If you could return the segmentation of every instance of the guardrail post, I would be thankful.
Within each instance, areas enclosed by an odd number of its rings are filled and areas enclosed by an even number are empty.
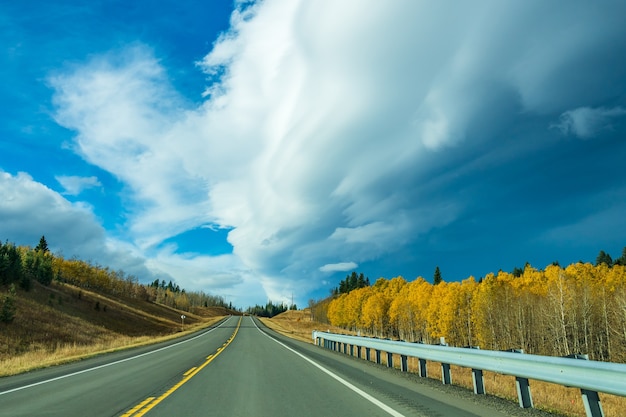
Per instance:
[[[367,347],[365,348],[366,352],[366,359],[367,361],[371,361],[371,348]]]
[[[387,352],[387,366],[391,368],[393,368],[393,353],[389,352]]]
[[[483,370],[477,369],[472,368],[472,376],[474,392],[477,395],[483,395],[486,393],[483,375]],[[475,349],[480,349],[480,346],[466,346],[466,348]]]
[[[354,356],[354,345],[351,344],[350,347],[350,356]]]
[[[598,392],[584,389],[581,389],[582,398],[586,413],[587,417],[604,417],[604,413],[601,404]]]
[[[586,417],[604,417],[604,413],[601,404],[598,392],[590,390],[581,389],[582,398],[586,413]],[[589,359],[587,354],[574,354],[566,356],[569,358],[585,360]]]
[[[357,358],[361,359],[362,355],[361,348],[361,346],[356,346],[357,350]]]
[[[425,359],[418,358],[419,366],[419,376],[425,378],[427,377],[427,363]]]
[[[516,385],[518,396],[519,403],[521,408],[533,408],[534,406],[530,389],[529,382],[528,378],[518,377],[516,375]],[[511,349],[510,352],[518,353],[523,354],[523,349]]]
[[[450,364],[445,363],[441,363],[442,377],[442,383],[445,384],[451,384]],[[445,337],[440,337],[440,340],[439,345],[442,346],[448,346],[448,345],[445,341]]]
[[[474,393],[478,395],[483,395],[486,393],[483,375],[483,371],[479,369],[472,369],[472,377],[473,381]]]
[[[408,357],[405,355],[401,355],[401,371],[404,372],[408,372]]]
[[[376,363],[379,364],[381,364],[381,351],[379,350],[375,350]]]
[[[442,377],[442,383],[445,384],[451,384],[450,364],[445,363],[441,363]]]
[[[347,354],[348,345],[347,343],[343,343],[343,353],[346,354]]]
[[[516,377],[516,385],[518,396],[519,403],[521,408],[532,408],[534,407],[531,393],[529,385],[529,380],[526,378]]]

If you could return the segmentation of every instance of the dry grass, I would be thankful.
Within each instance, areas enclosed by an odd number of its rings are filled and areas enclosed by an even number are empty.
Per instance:
[[[103,353],[167,340],[210,325],[228,313],[210,308],[199,309],[193,313],[185,312],[185,332],[181,332],[181,311],[150,302],[128,298],[107,296],[65,284],[54,283],[48,288],[35,282],[30,292],[18,291],[16,299],[16,315],[12,324],[0,323],[0,377],[77,360]]]
[[[186,327],[185,331],[175,333],[161,337],[145,336],[130,337],[113,334],[102,335],[101,340],[95,343],[87,344],[68,343],[64,344],[58,343],[54,346],[46,345],[34,345],[27,351],[20,355],[8,357],[0,360],[0,377],[8,376],[43,368],[81,360],[91,357],[120,350],[162,342],[183,336],[205,328],[219,321],[223,317],[214,317],[202,322]]]
[[[531,380],[530,383],[533,400],[535,407],[568,416],[582,417],[586,416],[580,390],[543,382]],[[329,328],[331,332],[346,333],[345,329],[340,329],[311,321],[307,311],[288,311],[271,319],[262,319],[267,326],[288,336],[312,343],[312,331],[316,329],[325,331]],[[490,372],[484,372],[484,380],[487,393],[518,402],[514,377]],[[626,398],[607,394],[600,393],[600,397],[603,409],[606,417],[622,417],[626,408]],[[473,390],[471,370],[453,365],[451,371],[453,384]],[[428,377],[441,380],[441,364],[428,361],[427,366]],[[418,360],[414,358],[408,358],[409,372],[418,372]],[[399,355],[393,355],[393,364],[395,368],[400,368],[401,359]],[[381,361],[383,365],[387,365],[387,354],[381,354]],[[372,352],[371,360],[375,362],[375,356]],[[365,358],[364,348],[361,356]],[[353,354],[357,356],[356,349]]]
[[[289,310],[270,319],[261,317],[259,319],[268,327],[283,334],[287,335],[293,338],[307,342],[312,342],[312,332],[315,330],[337,332],[335,333],[347,332],[343,329],[312,321],[308,309],[303,310]]]

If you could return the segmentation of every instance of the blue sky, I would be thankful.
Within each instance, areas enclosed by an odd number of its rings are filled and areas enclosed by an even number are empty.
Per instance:
[[[0,108],[0,239],[35,246],[43,233],[54,251],[127,271],[146,283],[157,278],[175,280],[181,287],[220,295],[240,306],[294,298],[299,305],[323,296],[353,269],[377,277],[431,278],[436,265],[449,282],[530,264],[540,269],[552,262],[594,261],[600,249],[618,257],[626,242],[626,4],[619,1],[516,2],[314,1],[296,0],[236,1],[51,1],[0,2]]]

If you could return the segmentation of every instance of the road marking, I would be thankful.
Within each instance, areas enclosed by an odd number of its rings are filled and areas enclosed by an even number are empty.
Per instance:
[[[259,332],[260,332],[271,340],[277,343],[297,355],[322,371],[345,386],[394,417],[405,417],[404,415],[398,412],[364,391],[327,369],[281,342],[260,330],[252,318],[253,323]]]
[[[142,408],[147,404],[151,402],[156,397],[150,397],[145,400],[130,410],[126,413],[121,416],[122,417],[129,417],[136,412]]]
[[[46,380],[31,384],[0,392],[0,396],[11,393],[56,381],[74,376],[108,367],[114,365],[122,363],[159,352],[186,343],[204,336],[225,324],[227,320],[226,320],[219,325],[195,337],[170,345],[138,355],[113,362],[86,369]]]
[[[153,408],[191,379],[210,363],[232,342],[237,334],[241,324],[242,317],[240,317],[239,321],[232,335],[224,346],[218,349],[215,354],[208,356],[206,361],[197,368],[193,368],[186,372],[183,379],[169,389],[158,398],[154,399],[154,397],[149,401],[145,401],[122,416],[123,417],[142,417]]]

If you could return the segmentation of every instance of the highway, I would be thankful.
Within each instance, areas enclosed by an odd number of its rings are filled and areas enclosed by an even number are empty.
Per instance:
[[[427,384],[419,384],[398,372],[278,335],[251,317],[230,317],[212,328],[178,341],[99,357],[73,364],[0,379],[0,416],[12,417],[25,416],[120,416],[124,417],[203,416],[325,416],[330,415],[353,416],[451,416],[468,417],[485,416],[502,417],[511,415],[510,411],[503,412],[487,405],[450,395]]]

